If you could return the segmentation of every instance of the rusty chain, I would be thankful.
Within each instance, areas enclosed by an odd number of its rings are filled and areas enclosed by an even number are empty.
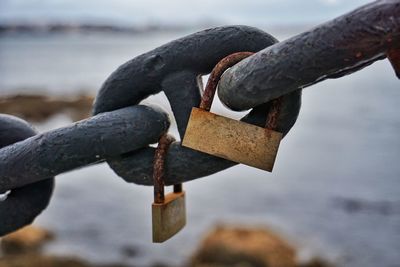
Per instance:
[[[131,60],[121,66],[105,81],[96,98],[92,117],[65,127],[37,135],[26,123],[10,116],[0,115],[0,192],[9,192],[6,200],[0,201],[0,236],[19,228],[29,223],[46,207],[51,196],[55,175],[87,165],[106,161],[115,172],[128,182],[153,186],[152,174],[155,148],[149,146],[167,131],[170,123],[167,114],[158,108],[138,105],[144,98],[162,91],[166,94],[177,122],[179,134],[183,137],[191,108],[200,104],[200,77],[210,71],[225,56],[241,51],[258,52],[227,70],[223,75],[217,92],[224,103],[235,110],[254,108],[241,120],[264,127],[268,110],[277,108],[273,100],[279,97],[279,116],[267,119],[285,136],[295,123],[300,109],[302,88],[328,78],[337,78],[351,73],[387,56],[399,76],[400,18],[400,1],[386,0],[372,3],[307,32],[280,43],[272,36],[255,28],[244,26],[220,27],[199,32],[171,42]],[[179,142],[173,142],[167,152],[166,184],[176,184],[212,174],[235,165],[235,163],[182,147]]]

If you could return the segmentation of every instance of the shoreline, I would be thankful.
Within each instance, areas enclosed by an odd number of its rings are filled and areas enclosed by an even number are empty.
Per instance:
[[[82,120],[90,116],[93,100],[94,102],[94,97],[86,94],[81,94],[74,96],[47,96],[43,94],[17,94],[3,97],[0,97],[0,113],[3,113],[16,116],[28,121],[35,122],[43,122],[47,120],[51,117],[58,114],[66,114],[74,121]]]
[[[297,249],[266,226],[247,226],[232,224],[218,224],[204,234],[196,249],[187,259],[183,259],[181,264],[175,265],[168,265],[164,263],[155,262],[148,267],[229,267],[233,265],[237,266],[258,267],[334,267],[329,262],[317,257],[301,262],[297,259]],[[95,263],[85,260],[79,255],[53,255],[43,252],[43,248],[57,238],[56,233],[39,227],[30,225],[0,239],[0,267],[71,267],[136,267],[137,265],[127,264],[122,261],[113,263]],[[136,258],[137,250],[124,251],[127,257]]]

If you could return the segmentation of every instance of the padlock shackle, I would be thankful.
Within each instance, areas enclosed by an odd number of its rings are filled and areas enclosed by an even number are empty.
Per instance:
[[[153,171],[154,193],[154,202],[159,204],[164,203],[165,198],[164,195],[164,188],[165,184],[164,180],[165,172],[165,161],[168,149],[171,143],[175,141],[175,138],[167,133],[165,133],[160,137],[157,148],[156,147],[153,165]],[[174,186],[174,192],[181,192],[182,188],[181,183],[179,187],[179,185]],[[175,191],[180,190],[181,191]]]
[[[200,104],[200,108],[210,112],[212,102],[216,92],[217,86],[222,75],[227,69],[233,66],[242,60],[254,54],[253,52],[238,52],[227,56],[220,61],[216,65],[211,72],[204,91]],[[280,97],[271,101],[271,105],[268,113],[266,121],[265,128],[272,130],[276,130],[281,109],[283,102],[283,97]]]
[[[220,61],[216,65],[211,72],[204,91],[200,104],[200,108],[205,110],[210,111],[213,100],[219,80],[222,75],[226,70],[239,62],[244,59],[254,54],[253,52],[238,52],[227,56]]]

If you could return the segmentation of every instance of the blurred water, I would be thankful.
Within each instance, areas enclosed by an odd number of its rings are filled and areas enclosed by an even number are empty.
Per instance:
[[[242,166],[237,166],[214,175],[185,184],[188,206],[188,225],[182,232],[163,245],[151,244],[151,216],[152,188],[127,184],[103,164],[58,176],[56,190],[50,206],[36,222],[57,232],[58,239],[47,249],[54,254],[77,254],[92,261],[105,262],[120,261],[141,265],[157,262],[180,263],[190,255],[204,232],[217,222],[232,222],[250,224],[267,224],[290,240],[301,249],[300,256],[321,255],[332,259],[340,266],[392,267],[400,265],[400,166],[397,162],[400,155],[400,142],[397,136],[400,128],[400,118],[398,110],[400,103],[400,85],[387,61],[382,61],[348,77],[323,82],[304,90],[303,105],[298,122],[282,143],[273,174]],[[178,33],[161,35],[140,35],[136,36],[104,34],[81,35],[3,36],[0,40],[0,95],[18,92],[39,92],[62,95],[83,92],[95,93],[105,79],[118,65],[135,56],[183,34]],[[69,123],[69,118],[58,116],[43,125],[37,125],[40,130],[50,129]],[[138,255],[131,258],[121,252],[127,247],[138,249]],[[165,108],[169,108],[163,97],[150,98]],[[281,33],[280,39],[292,33]],[[218,105],[219,113],[224,110]]]

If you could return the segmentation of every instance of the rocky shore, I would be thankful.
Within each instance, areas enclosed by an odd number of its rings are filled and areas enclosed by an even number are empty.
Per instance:
[[[330,267],[331,265],[322,260],[314,259],[306,263],[298,263],[296,259],[296,249],[276,234],[265,227],[255,227],[231,225],[219,225],[207,233],[197,249],[186,263],[182,263],[181,267],[228,267],[232,266],[239,267]],[[56,234],[47,230],[33,226],[28,226],[3,238],[1,244],[2,257],[0,257],[0,267],[136,267],[131,265],[125,265],[121,263],[109,264],[94,264],[87,261],[76,256],[56,256],[43,253],[42,248],[48,243],[56,238]],[[152,267],[167,267],[169,266],[157,264]]]
[[[74,121],[80,120],[90,116],[92,104],[94,99],[94,97],[87,95],[80,95],[72,97],[53,97],[41,95],[14,95],[10,96],[0,97],[0,113],[3,113],[17,116],[28,121],[37,122],[42,122],[50,118],[51,116],[62,113],[68,115]]]
[[[0,23],[0,34],[55,34],[78,33],[114,33],[137,34],[159,33],[183,31],[191,27],[196,27],[196,25],[188,25],[184,26],[177,24],[175,25],[153,24],[125,26],[109,24],[91,23],[41,23],[30,21],[32,22],[18,23],[19,22],[11,23]],[[203,28],[211,25],[198,25]]]

